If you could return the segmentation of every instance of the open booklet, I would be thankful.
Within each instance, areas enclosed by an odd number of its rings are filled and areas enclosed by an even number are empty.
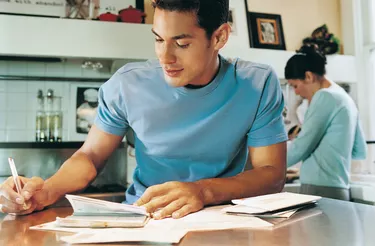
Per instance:
[[[131,205],[106,201],[74,195],[66,195],[66,197],[72,206],[73,210],[73,215],[65,218],[61,218],[57,217],[56,220],[58,226],[65,227],[87,227],[91,228],[100,227],[143,227],[148,221],[150,217],[145,208]]]
[[[314,206],[317,201],[322,198],[320,196],[316,196],[293,193],[284,192],[282,193],[278,193],[259,196],[247,198],[232,200],[232,202],[237,205],[223,209],[222,211],[230,214],[239,215],[256,216],[262,218],[289,218],[298,211],[307,208]]]

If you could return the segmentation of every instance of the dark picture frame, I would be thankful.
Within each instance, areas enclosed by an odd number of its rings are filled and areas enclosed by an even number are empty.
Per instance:
[[[264,13],[251,12],[247,12],[248,30],[250,42],[250,47],[255,48],[273,49],[280,50],[286,50],[286,48],[283,30],[281,15]]]

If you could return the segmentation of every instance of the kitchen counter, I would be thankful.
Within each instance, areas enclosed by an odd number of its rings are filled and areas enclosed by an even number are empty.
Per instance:
[[[310,246],[317,245],[338,245],[343,246],[364,245],[374,245],[375,241],[375,234],[373,231],[375,224],[375,206],[366,205],[323,198],[319,202],[318,206],[309,211],[309,210],[304,211],[294,216],[290,219],[277,225],[273,230],[249,229],[197,232],[192,232],[187,234],[178,245],[190,246],[203,245],[260,245],[264,246],[283,245],[293,245],[297,246],[302,245]],[[56,216],[62,217],[70,215],[73,209],[65,207],[66,208],[53,208],[26,216],[0,215],[0,244],[3,245],[67,245],[62,242],[58,241],[59,236],[66,235],[69,233],[37,231],[27,229],[31,226],[55,220]],[[306,216],[313,210],[322,212],[311,216]]]
[[[80,148],[83,144],[85,142],[0,142],[0,149],[76,149]],[[123,142],[119,144],[118,148],[123,148],[125,147],[125,143]]]

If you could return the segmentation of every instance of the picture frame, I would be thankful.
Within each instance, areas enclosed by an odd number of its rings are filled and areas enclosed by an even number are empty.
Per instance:
[[[246,0],[238,0],[234,1],[233,0],[229,1],[229,19],[228,23],[231,25],[232,29],[227,45],[232,46],[236,48],[248,48],[250,44],[249,41],[249,37],[247,32],[248,28],[247,23],[246,8],[246,4],[247,6]]]
[[[90,128],[97,113],[95,106],[95,104],[97,108],[97,103],[98,93],[95,97],[94,89],[98,92],[100,87],[103,83],[70,83],[70,100],[68,118],[68,141],[83,141],[86,139],[89,128]],[[86,99],[85,96],[85,91],[86,93]],[[95,98],[96,100],[96,105],[95,102]],[[81,116],[84,114],[85,116]]]
[[[286,46],[285,42],[282,22],[281,15],[275,14],[262,13],[252,12],[247,12],[248,33],[250,41],[250,47],[253,48],[276,49],[277,50],[286,50]]]

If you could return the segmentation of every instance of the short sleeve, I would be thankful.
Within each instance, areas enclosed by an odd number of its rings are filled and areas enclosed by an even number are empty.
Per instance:
[[[99,102],[97,114],[95,121],[95,125],[100,129],[107,133],[120,136],[124,136],[129,126],[127,119],[126,108],[122,93],[121,82],[122,82],[117,73],[112,78],[102,85],[99,90]]]
[[[251,147],[259,147],[271,145],[286,141],[287,137],[283,118],[282,113],[284,106],[284,101],[282,92],[279,81],[275,72],[274,73],[273,69],[266,79],[255,118],[247,137],[247,145]]]

